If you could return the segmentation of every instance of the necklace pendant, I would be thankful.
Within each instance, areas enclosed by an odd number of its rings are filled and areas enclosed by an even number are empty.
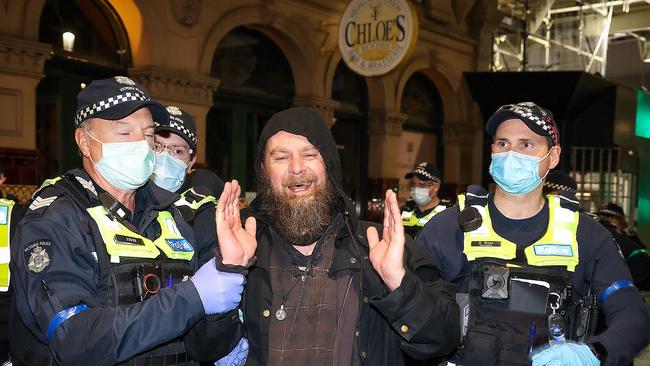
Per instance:
[[[277,320],[282,321],[286,319],[286,312],[283,305],[282,304],[280,309],[276,311],[275,315]]]

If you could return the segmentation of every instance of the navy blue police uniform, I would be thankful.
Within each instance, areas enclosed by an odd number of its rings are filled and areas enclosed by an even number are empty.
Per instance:
[[[601,225],[586,214],[580,213],[577,234],[579,254],[579,262],[570,276],[570,281],[576,294],[580,296],[585,295],[591,285],[599,299],[603,299],[603,295],[612,284],[619,281],[631,281],[632,277],[610,233]],[[650,342],[650,317],[637,289],[633,287],[625,287],[604,298],[600,303],[605,315],[608,326],[607,332],[590,337],[590,342],[599,342],[605,347],[607,354],[605,365],[629,364],[632,357]],[[454,207],[444,211],[432,218],[419,235],[417,241],[436,257],[440,264],[443,279],[454,284],[458,292],[465,293],[469,292],[469,281],[470,267],[467,258],[463,253],[464,245],[464,234],[459,225],[459,207]],[[543,209],[532,217],[520,220],[510,219],[500,214],[491,197],[486,200],[494,231],[504,238],[516,244],[518,248],[526,248],[544,235],[549,223],[549,204],[547,200]]]
[[[195,324],[205,318],[202,302],[194,286],[187,278],[197,267],[197,255],[190,260],[173,260],[162,253],[155,258],[116,258],[108,253],[102,238],[102,224],[88,214],[87,206],[96,207],[103,206],[97,197],[103,192],[90,178],[84,170],[73,170],[63,178],[38,192],[18,228],[12,249],[12,267],[15,300],[11,326],[12,341],[11,350],[15,365],[63,364],[67,365],[114,364],[129,361],[125,364],[183,364],[191,358],[202,358],[196,347],[184,347],[182,336]],[[151,183],[137,190],[135,212],[127,214],[127,224],[143,237],[152,240],[161,236],[161,222],[157,219],[162,212],[170,212],[181,237],[192,243],[194,239],[192,231],[173,204],[179,197]],[[138,274],[139,269],[148,269],[162,281],[145,290],[138,290],[136,282],[143,279]],[[61,322],[59,328],[52,331],[62,310],[75,308],[81,304],[88,308]]]

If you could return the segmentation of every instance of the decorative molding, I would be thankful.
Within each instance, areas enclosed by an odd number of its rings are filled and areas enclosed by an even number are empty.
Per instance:
[[[403,128],[403,126],[407,119],[407,115],[405,114],[389,110],[371,110],[368,114],[368,131],[369,135],[401,135]]]
[[[129,70],[129,75],[142,84],[149,92],[153,99],[162,99],[171,100],[183,103],[191,104],[210,107],[213,105],[213,94],[217,89],[220,83],[219,79],[197,74],[193,74],[155,67],[146,67],[142,68],[134,68]]]
[[[183,26],[187,27],[191,27],[197,24],[199,20],[201,14],[201,10],[202,0],[171,0],[171,8],[173,16],[177,23]]]
[[[296,106],[307,106],[316,109],[323,117],[325,121],[329,128],[330,128],[334,125],[336,121],[334,117],[334,110],[338,108],[340,104],[340,102],[331,99],[318,96],[295,96],[292,103]]]
[[[445,123],[443,126],[443,138],[445,143],[458,144],[467,144],[467,146],[472,146],[472,145],[476,131],[476,127],[472,126],[471,124],[465,123]]]
[[[43,70],[45,61],[51,57],[51,45],[27,40],[0,35],[0,72],[3,73],[20,75],[40,79],[44,77]]]
[[[15,137],[22,136],[22,129],[23,125],[22,120],[23,113],[22,96],[22,91],[18,89],[10,89],[0,88],[0,109],[3,113],[3,119],[0,123],[0,136],[4,136]]]

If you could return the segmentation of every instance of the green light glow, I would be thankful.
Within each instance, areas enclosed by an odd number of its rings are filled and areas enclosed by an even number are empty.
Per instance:
[[[637,90],[637,101],[636,122],[635,135],[639,137],[650,138],[650,95],[642,90]]]

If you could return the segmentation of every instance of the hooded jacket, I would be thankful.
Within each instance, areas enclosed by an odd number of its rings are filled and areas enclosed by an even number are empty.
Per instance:
[[[440,279],[440,273],[436,260],[421,247],[407,237],[405,260],[406,274],[398,288],[390,293],[373,267],[368,257],[369,249],[365,234],[369,226],[376,226],[381,234],[381,228],[376,224],[360,221],[349,198],[343,191],[340,161],[335,142],[319,113],[310,108],[298,107],[279,112],[270,119],[261,132],[254,169],[260,174],[266,143],[272,136],[281,131],[303,136],[318,149],[326,164],[328,177],[336,188],[339,198],[337,213],[342,215],[345,222],[335,237],[333,262],[328,271],[329,275],[333,276],[342,271],[360,273],[361,283],[358,289],[350,292],[354,298],[344,297],[338,300],[341,311],[339,319],[357,322],[353,339],[337,339],[336,344],[352,343],[352,365],[404,365],[402,350],[417,359],[441,357],[454,350],[460,339],[459,312],[452,289]],[[281,248],[279,235],[275,232],[271,220],[260,208],[262,197],[257,197],[242,214],[242,220],[249,216],[255,216],[257,223],[257,262],[250,270],[242,304],[245,332],[250,344],[247,365],[267,365],[270,316],[273,293],[269,276],[269,261],[271,248]],[[232,322],[233,334],[241,334],[241,323]],[[233,347],[239,342],[238,335],[229,341]],[[335,349],[335,360],[345,356],[337,355],[338,345]],[[214,342],[224,343],[222,339]]]

